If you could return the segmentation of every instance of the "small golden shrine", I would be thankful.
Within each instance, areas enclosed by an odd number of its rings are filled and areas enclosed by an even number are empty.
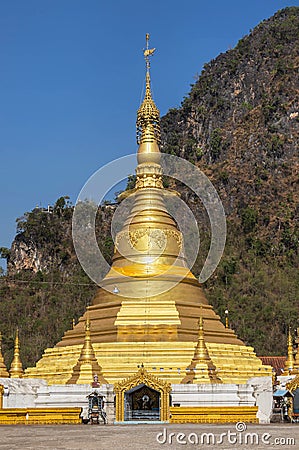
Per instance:
[[[2,335],[0,331],[0,377],[8,377],[9,375],[9,374],[6,367],[2,353]]]
[[[160,115],[152,97],[149,59],[155,51],[149,48],[147,35],[145,55],[146,65],[146,85],[144,99],[137,113],[137,142],[139,146],[137,154],[136,183],[131,193],[134,199],[132,209],[122,229],[116,236],[112,266],[89,307],[73,328],[66,332],[62,339],[55,347],[46,349],[42,357],[34,367],[26,369],[24,378],[44,378],[49,384],[83,383],[86,377],[80,377],[80,367],[84,366],[82,359],[82,349],[86,342],[85,321],[90,320],[90,342],[102,375],[108,383],[114,384],[135,374],[137,366],[142,360],[146,371],[169,383],[182,383],[187,375],[186,370],[188,366],[192,373],[187,382],[199,383],[203,380],[209,383],[245,383],[251,377],[271,375],[271,367],[264,366],[251,347],[245,345],[228,325],[224,325],[207,300],[201,285],[189,269],[184,252],[184,238],[175,221],[168,211],[164,200],[165,190],[162,180],[163,171],[160,162]],[[161,240],[165,247],[161,253]],[[132,250],[135,256],[131,258]]]
[[[19,337],[19,331],[17,327],[14,348],[14,354],[9,373],[11,378],[22,378],[24,372],[23,370],[22,363],[20,358]]]

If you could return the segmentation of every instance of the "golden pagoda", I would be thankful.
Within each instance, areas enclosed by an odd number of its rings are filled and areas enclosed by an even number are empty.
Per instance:
[[[72,377],[69,379],[67,384],[88,384],[95,374],[97,376],[100,383],[108,383],[105,379],[102,374],[102,369],[99,365],[94,352],[90,337],[90,322],[88,317],[85,326],[85,338],[84,342],[79,359],[77,363],[74,367]]]
[[[216,373],[216,368],[213,363],[209,355],[205,342],[204,338],[203,321],[202,315],[201,314],[198,322],[199,326],[198,339],[197,345],[190,365],[186,368],[187,375],[182,381],[182,383],[193,383],[197,382],[200,383],[211,383],[221,382],[221,380],[217,378]]]
[[[294,362],[293,373],[299,374],[299,340],[298,335],[299,337],[299,328],[297,328],[296,331],[296,336],[295,341],[296,349],[294,358]]]
[[[186,368],[192,363],[198,363],[195,351],[199,344],[197,326],[199,317],[201,317],[200,332],[204,338],[205,349],[217,372],[216,382],[229,383],[245,383],[250,377],[271,375],[271,367],[262,365],[253,348],[245,345],[229,327],[225,327],[207,300],[200,284],[188,267],[184,252],[184,239],[173,218],[167,210],[164,199],[166,195],[178,195],[165,189],[162,180],[163,171],[160,162],[160,115],[152,97],[149,59],[155,49],[149,49],[147,36],[147,45],[144,54],[146,62],[146,86],[144,99],[137,113],[137,142],[139,146],[137,154],[136,184],[131,193],[133,205],[121,231],[116,235],[114,252],[111,269],[104,278],[91,304],[75,326],[67,332],[54,348],[47,348],[35,367],[26,369],[24,377],[45,379],[51,384],[67,384],[73,379],[73,368],[78,362],[85,337],[85,324],[88,316],[91,324],[90,337],[95,355],[106,380],[113,384],[134,375],[137,367],[142,360],[147,371],[171,383],[181,383],[185,377]],[[193,378],[193,382],[199,383],[201,379]],[[215,382],[213,375],[208,382]]]
[[[293,352],[293,343],[291,331],[291,327],[289,325],[287,345],[288,351],[287,358],[285,362],[284,370],[283,374],[286,375],[292,374],[294,370],[294,366],[295,362]]]
[[[19,331],[17,327],[16,334],[14,348],[14,354],[13,358],[9,372],[11,378],[22,378],[24,373],[23,370],[22,363],[20,358],[19,337]]]
[[[0,377],[9,377],[9,374],[5,365],[4,359],[2,353],[2,335],[0,331]]]

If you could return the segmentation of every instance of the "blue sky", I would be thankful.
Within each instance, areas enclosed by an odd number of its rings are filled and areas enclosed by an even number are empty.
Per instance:
[[[15,234],[15,219],[36,206],[52,204],[62,195],[69,195],[74,203],[82,186],[92,173],[106,163],[116,158],[136,151],[135,134],[135,120],[144,85],[144,61],[142,53],[146,32],[151,33],[151,46],[158,48],[152,61],[152,83],[154,98],[163,116],[170,107],[178,107],[205,63],[232,47],[257,24],[285,6],[299,5],[299,1],[252,0],[248,1],[226,0],[197,1],[159,0],[148,1],[54,0],[11,0],[0,2],[0,209],[1,213],[0,246],[10,246]]]

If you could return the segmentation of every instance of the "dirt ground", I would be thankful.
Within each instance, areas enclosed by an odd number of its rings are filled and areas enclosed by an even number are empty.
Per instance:
[[[160,424],[120,425],[80,425],[16,426],[0,426],[0,450],[45,450],[120,450],[195,449],[252,449],[299,449],[299,424],[291,424],[247,425],[241,424],[237,430],[235,424],[212,425],[214,424],[182,424],[178,425]]]

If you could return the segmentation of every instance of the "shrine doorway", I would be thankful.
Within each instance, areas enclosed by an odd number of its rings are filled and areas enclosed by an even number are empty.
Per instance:
[[[160,402],[161,394],[154,389],[153,389],[143,383],[125,392],[124,399],[125,404],[124,415],[124,420],[127,421],[133,420],[134,421],[139,421],[160,420]]]
[[[160,379],[149,373],[145,369],[142,365],[136,374],[115,384],[114,389],[116,396],[116,422],[140,421],[156,421],[167,422],[169,419],[169,404],[171,388],[170,383]]]

